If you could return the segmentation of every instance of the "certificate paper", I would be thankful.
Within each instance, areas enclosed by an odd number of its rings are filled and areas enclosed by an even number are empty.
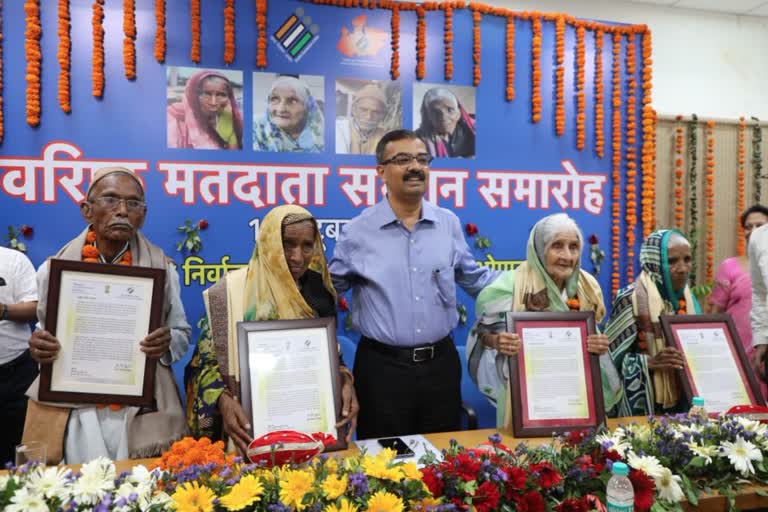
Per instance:
[[[526,327],[521,330],[523,345],[523,354],[525,373],[527,416],[529,420],[544,420],[568,418],[579,419],[589,418],[589,407],[582,345],[583,341],[581,329],[570,327]]]
[[[142,394],[146,356],[141,352],[139,342],[148,334],[153,283],[152,279],[123,276],[64,271],[61,275],[60,297],[68,297],[67,301],[60,301],[55,333],[62,346],[60,357],[52,364],[51,391],[78,392],[95,387],[102,393],[108,394],[137,396]]]
[[[694,327],[672,327],[675,335],[685,356],[687,364],[686,371],[692,379],[695,388],[694,393],[704,399],[707,412],[723,412],[736,405],[752,404],[751,399],[725,331],[723,327],[714,327],[701,328]]]

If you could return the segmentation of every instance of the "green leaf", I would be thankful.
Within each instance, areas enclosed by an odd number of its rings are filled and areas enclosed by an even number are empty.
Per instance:
[[[26,252],[27,248],[26,244],[22,242],[18,242],[17,247],[18,250],[22,252]]]
[[[191,250],[194,246],[193,242],[194,241],[187,239],[185,243],[186,248]]]
[[[181,251],[183,247],[184,243],[183,241],[176,244],[176,251]]]
[[[684,474],[682,476],[683,489],[685,493],[687,499],[690,504],[694,506],[698,506],[698,495],[697,490],[692,484],[689,478]]]
[[[700,468],[705,466],[706,459],[705,458],[700,456],[695,456],[688,464],[688,466],[696,468]]]

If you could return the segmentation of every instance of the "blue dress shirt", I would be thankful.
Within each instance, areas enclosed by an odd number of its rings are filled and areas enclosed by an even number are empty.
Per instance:
[[[352,288],[352,326],[363,335],[386,344],[408,347],[434,343],[448,335],[457,324],[456,291],[457,284],[474,297],[499,274],[477,264],[465,240],[458,217],[451,211],[423,201],[421,217],[411,232],[397,217],[386,199],[364,211],[345,226],[336,244],[330,267],[334,285],[338,293],[343,293]]]

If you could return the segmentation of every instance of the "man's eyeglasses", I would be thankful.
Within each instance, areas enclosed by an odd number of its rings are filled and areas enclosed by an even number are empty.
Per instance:
[[[414,160],[421,166],[428,166],[434,158],[426,153],[415,154],[399,153],[391,158],[382,162],[381,165],[393,164],[402,167],[409,165]]]
[[[137,211],[145,208],[145,203],[142,201],[134,199],[125,199],[112,196],[102,196],[89,201],[97,204],[102,207],[109,209],[116,209],[121,202],[124,203],[128,211]]]

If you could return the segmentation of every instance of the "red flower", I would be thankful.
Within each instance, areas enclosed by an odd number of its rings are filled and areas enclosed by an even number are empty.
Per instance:
[[[613,462],[622,460],[622,459],[621,455],[616,451],[611,449],[607,451],[606,451],[604,455],[606,460],[609,460]]]
[[[475,457],[468,453],[460,453],[455,458],[453,463],[457,476],[468,482],[476,479],[481,465],[479,458]]]
[[[603,465],[598,463],[594,463],[592,457],[588,455],[583,456],[579,457],[575,460],[575,466],[582,471],[587,472],[591,471],[593,475],[598,475],[603,471],[604,467]]]
[[[421,470],[422,474],[422,480],[434,497],[438,497],[443,495],[443,482],[441,478],[437,476],[437,468],[433,467],[426,467]]]
[[[506,489],[506,498],[511,499],[513,491],[520,491],[524,490],[528,475],[524,470],[518,467],[512,466],[503,469],[507,476]]]
[[[516,507],[519,512],[545,512],[545,502],[543,497],[538,491],[530,490],[522,496],[516,499]]]
[[[551,488],[561,482],[562,478],[560,474],[555,470],[549,462],[542,462],[540,463],[531,465],[529,469],[531,473],[538,473],[540,486],[545,489]]]
[[[471,223],[467,223],[465,226],[465,230],[468,236],[471,237],[479,233],[479,230],[475,224]]]
[[[586,501],[582,498],[570,498],[565,500],[555,507],[556,512],[586,512],[589,510]]]
[[[649,510],[654,502],[655,488],[655,482],[643,472],[636,470],[632,470],[629,475],[629,478],[633,485],[635,500],[635,509],[641,512]]]
[[[201,219],[198,223],[198,229],[201,230],[205,230],[208,228],[209,224],[207,220],[203,219]]]
[[[496,510],[500,497],[499,489],[492,483],[487,481],[480,485],[475,494],[473,502],[474,509],[478,512],[486,512]]]
[[[580,444],[585,438],[588,432],[587,430],[578,430],[569,432],[566,440],[569,445],[575,446]],[[592,237],[590,237],[590,244],[591,242]]]
[[[348,311],[348,305],[347,301],[345,297],[339,297],[338,300],[338,307],[339,311],[344,312]]]
[[[32,227],[28,225],[22,225],[19,229],[20,233],[26,238],[30,238],[33,235],[34,231]]]
[[[589,243],[593,245],[598,244],[599,241],[597,236],[595,234],[591,234],[589,238]]]

